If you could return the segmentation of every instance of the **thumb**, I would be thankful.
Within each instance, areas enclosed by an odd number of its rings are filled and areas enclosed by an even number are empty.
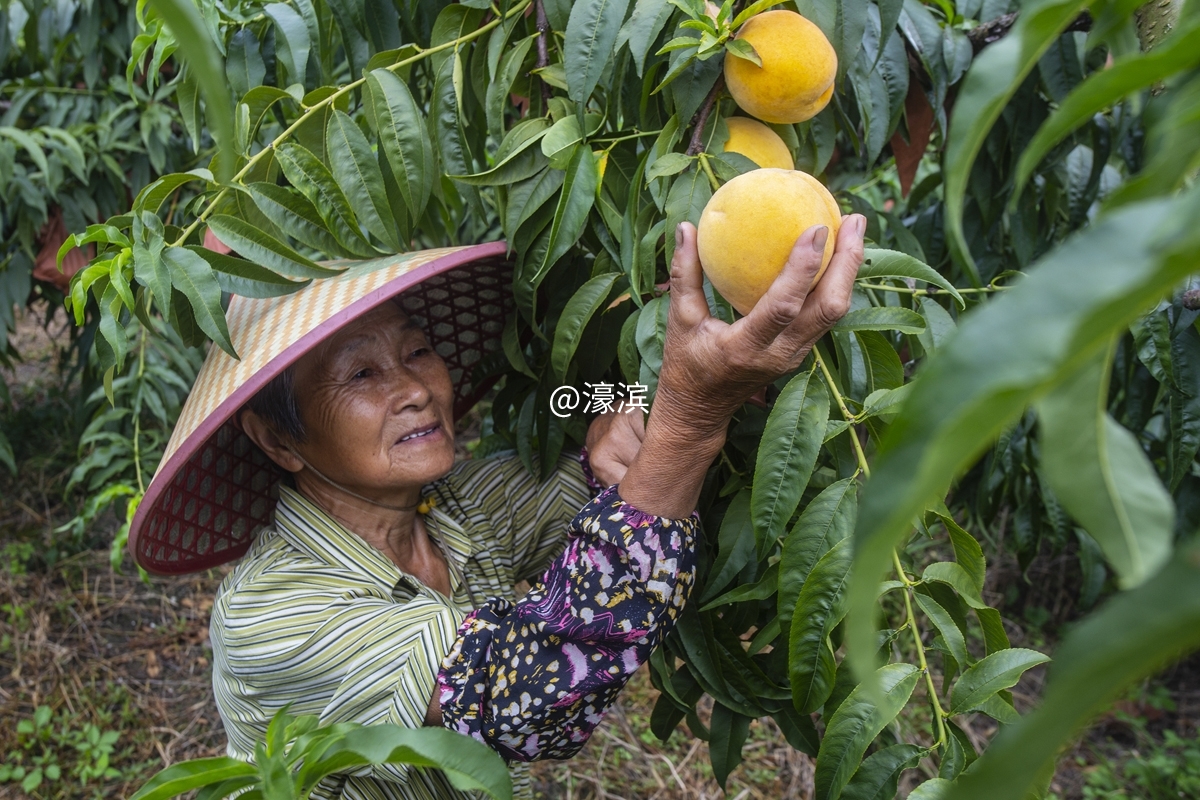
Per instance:
[[[697,230],[690,222],[681,222],[675,230],[676,246],[670,270],[670,313],[674,316],[686,327],[693,327],[710,315],[703,288],[703,277],[697,247]]]

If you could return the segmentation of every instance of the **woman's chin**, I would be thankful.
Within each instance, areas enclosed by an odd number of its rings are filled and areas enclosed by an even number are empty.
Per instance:
[[[440,436],[438,441],[423,442],[414,446],[415,442],[405,442],[393,448],[394,462],[399,467],[398,471],[412,478],[407,483],[418,483],[424,485],[445,476],[453,467],[455,460],[454,442],[448,437]]]

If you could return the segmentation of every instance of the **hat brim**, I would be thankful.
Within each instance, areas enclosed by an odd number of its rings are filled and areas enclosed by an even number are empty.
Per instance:
[[[504,323],[513,306],[511,287],[513,265],[507,259],[504,241],[480,245],[409,253],[361,262],[332,262],[349,268],[341,275],[319,281],[294,294],[268,299],[232,298],[227,313],[232,343],[241,358],[236,360],[212,346],[183,409],[160,465],[131,522],[128,545],[140,567],[157,574],[182,574],[210,568],[240,557],[249,548],[257,531],[270,521],[275,502],[273,490],[281,472],[238,427],[235,418],[242,406],[271,380],[331,334],[374,307],[395,298],[428,335],[432,346],[445,359],[455,386],[455,417],[463,415],[495,381],[472,384],[471,371],[487,354],[500,350]]]

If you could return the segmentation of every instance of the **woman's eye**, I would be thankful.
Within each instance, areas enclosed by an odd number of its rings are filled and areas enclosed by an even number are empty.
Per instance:
[[[410,355],[410,357],[418,357],[426,355],[430,352],[429,348],[425,347],[421,347],[413,351]]]
[[[353,379],[364,379],[368,377],[372,374],[370,368],[363,368],[353,375]]]

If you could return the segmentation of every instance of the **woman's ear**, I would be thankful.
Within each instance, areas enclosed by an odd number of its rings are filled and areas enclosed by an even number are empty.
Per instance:
[[[243,431],[270,459],[286,471],[294,474],[300,472],[304,464],[291,448],[288,442],[276,432],[270,424],[249,408],[244,408],[240,415],[239,421]]]

